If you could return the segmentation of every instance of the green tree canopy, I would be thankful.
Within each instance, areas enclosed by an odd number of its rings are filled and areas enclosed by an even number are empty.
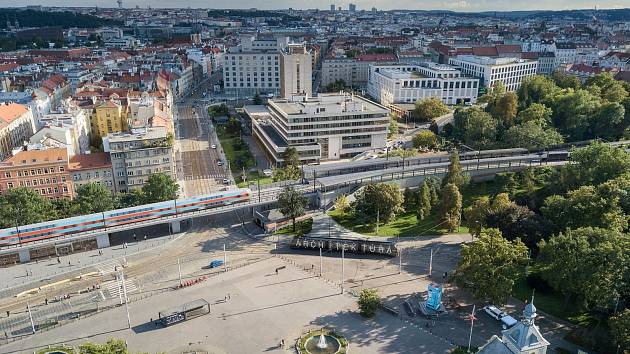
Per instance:
[[[51,202],[47,199],[38,194],[35,190],[23,187],[10,189],[6,194],[0,196],[0,222],[3,228],[12,227],[36,223],[42,222],[56,218],[56,213]]]
[[[504,145],[508,148],[512,148],[517,147],[530,149],[539,148],[548,148],[560,144],[564,142],[562,135],[553,128],[542,126],[533,121],[529,121],[520,125],[516,125],[509,128],[506,132],[504,138]]]
[[[623,294],[627,294],[630,289],[628,274],[630,267],[630,240],[629,235],[606,229],[588,227],[574,230],[568,229],[564,232],[550,238],[548,242],[542,241],[539,245],[540,253],[538,259],[543,278],[554,288],[565,296],[565,307],[572,299],[583,302],[590,308],[597,307],[607,307]]]
[[[486,226],[486,216],[490,213],[491,209],[491,204],[489,196],[481,196],[471,203],[471,205],[464,209],[463,213],[467,223],[470,233],[474,236],[478,238],[483,228]]]
[[[426,122],[430,121],[435,118],[439,117],[446,114],[450,112],[449,108],[438,98],[428,98],[426,99],[422,99],[415,102],[415,107],[411,114],[414,121],[421,122]]]
[[[544,76],[538,75],[524,78],[518,92],[519,103],[521,108],[531,107],[534,104],[539,104],[545,101],[549,97],[559,90],[554,81]]]
[[[561,171],[562,181],[566,189],[573,189],[585,185],[597,185],[620,176],[630,171],[630,154],[621,148],[598,142],[595,142],[586,147],[577,149],[571,152],[571,163],[564,166]]]
[[[588,78],[585,83],[586,88],[589,89],[596,87],[597,88],[594,92],[598,93],[602,99],[612,103],[620,103],[628,96],[628,92],[625,89],[621,81],[615,80],[611,73],[604,73]]]
[[[440,218],[444,226],[451,232],[455,231],[461,225],[462,200],[462,196],[457,186],[452,183],[448,183],[442,188],[441,200]]]
[[[79,348],[79,353],[82,354],[129,354],[125,341],[118,339],[110,339],[105,343],[101,344],[88,342],[80,345]]]
[[[488,301],[498,304],[504,304],[512,292],[513,285],[519,273],[527,261],[527,247],[519,240],[509,241],[503,238],[499,230],[495,229],[484,229],[475,242],[462,245],[461,258],[452,277],[457,285],[468,290],[479,300]]]
[[[496,145],[497,125],[497,120],[478,106],[474,106],[466,109],[458,109],[454,115],[454,123],[453,136],[458,140],[471,147],[478,149],[487,149],[492,148]]]
[[[598,111],[601,104],[600,99],[587,91],[582,89],[574,90],[569,89],[560,91],[548,100],[547,104],[552,108],[553,113],[552,120],[554,124],[561,132],[570,137],[572,141],[584,140],[590,137],[590,131],[591,121]]]
[[[77,195],[75,201],[78,205],[79,213],[86,214],[102,212],[114,209],[114,199],[110,190],[102,184],[92,183],[88,183],[78,187],[76,191]]]
[[[369,184],[358,193],[356,197],[356,203],[355,210],[359,216],[369,221],[376,222],[378,215],[379,222],[384,224],[393,220],[396,215],[404,211],[403,204],[403,196],[398,186],[394,184],[377,183],[379,184]]]
[[[278,198],[278,204],[280,212],[285,216],[292,219],[293,226],[293,230],[295,233],[296,227],[295,222],[296,218],[305,214],[305,209],[307,205],[308,201],[306,197],[299,191],[298,191],[291,186],[287,186],[280,194]]]
[[[626,309],[615,316],[612,316],[609,320],[609,325],[611,332],[616,344],[621,348],[626,349],[630,349],[630,309]]]
[[[560,71],[555,71],[552,75],[553,80],[557,86],[563,89],[571,88],[572,89],[578,89],[581,85],[580,80],[576,77],[565,73]]]
[[[431,212],[432,207],[431,200],[430,187],[426,180],[425,180],[421,186],[418,195],[417,211],[418,219],[422,220],[428,216]]]
[[[541,103],[533,103],[525,109],[519,112],[517,119],[517,123],[520,124],[532,122],[542,127],[546,127],[551,125],[552,110],[548,107]]]
[[[459,188],[465,185],[469,182],[469,176],[464,173],[460,161],[459,154],[456,150],[452,150],[449,158],[450,162],[447,173],[442,180],[442,187],[449,183],[453,184]]]
[[[436,134],[429,130],[422,130],[413,137],[412,141],[415,148],[425,148],[432,149],[437,146],[437,138]]]
[[[179,185],[177,183],[171,176],[163,173],[155,173],[151,174],[142,188],[142,193],[144,196],[144,203],[152,203],[170,200],[174,200],[178,198]]]

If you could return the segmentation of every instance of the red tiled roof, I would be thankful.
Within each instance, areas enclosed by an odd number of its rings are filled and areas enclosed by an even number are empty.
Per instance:
[[[96,153],[76,155],[71,158],[69,162],[69,168],[71,171],[75,171],[88,169],[105,168],[111,167],[111,162],[109,153],[101,152]]]
[[[473,54],[477,56],[481,56],[494,57],[498,56],[498,52],[496,47],[473,47],[472,50]]]
[[[68,154],[66,148],[50,148],[52,149],[36,150],[20,151],[15,155],[5,160],[2,164],[11,166],[22,165],[29,165],[46,162],[47,163],[59,161],[68,161]]]
[[[396,59],[396,55],[392,54],[362,54],[355,57],[359,61],[395,61]]]
[[[28,112],[28,108],[20,104],[14,103],[5,103],[0,105],[0,119],[7,124],[11,123],[11,122],[20,117],[27,112]]]

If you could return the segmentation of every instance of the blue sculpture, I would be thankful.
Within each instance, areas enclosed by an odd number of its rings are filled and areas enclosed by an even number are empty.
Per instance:
[[[429,284],[428,287],[428,299],[426,303],[427,308],[432,310],[437,311],[441,308],[442,304],[441,298],[442,296],[442,292],[443,290],[441,286],[434,286],[434,284]]]

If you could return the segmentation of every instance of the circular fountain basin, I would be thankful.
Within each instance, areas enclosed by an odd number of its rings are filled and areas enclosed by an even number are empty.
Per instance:
[[[305,343],[305,348],[308,353],[313,354],[332,354],[336,353],[341,349],[341,345],[338,339],[330,335],[325,334],[324,337],[326,341],[326,348],[319,348],[318,343],[320,339],[320,335],[314,335],[307,339]]]

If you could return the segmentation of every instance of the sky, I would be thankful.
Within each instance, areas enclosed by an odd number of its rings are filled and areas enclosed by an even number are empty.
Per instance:
[[[617,8],[630,7],[630,0],[486,0],[358,0],[341,2],[324,0],[122,0],[125,7],[164,7],[223,8],[248,8],[271,9],[285,9],[291,7],[297,9],[317,8],[322,9],[329,9],[331,3],[346,10],[350,2],[357,4],[357,9],[369,10],[373,7],[386,10],[391,9],[447,10],[460,11],[498,11],[521,10],[554,10],[595,8]],[[11,7],[29,5],[57,6],[116,7],[115,0],[24,0],[17,2],[13,0],[0,0],[0,7]]]

